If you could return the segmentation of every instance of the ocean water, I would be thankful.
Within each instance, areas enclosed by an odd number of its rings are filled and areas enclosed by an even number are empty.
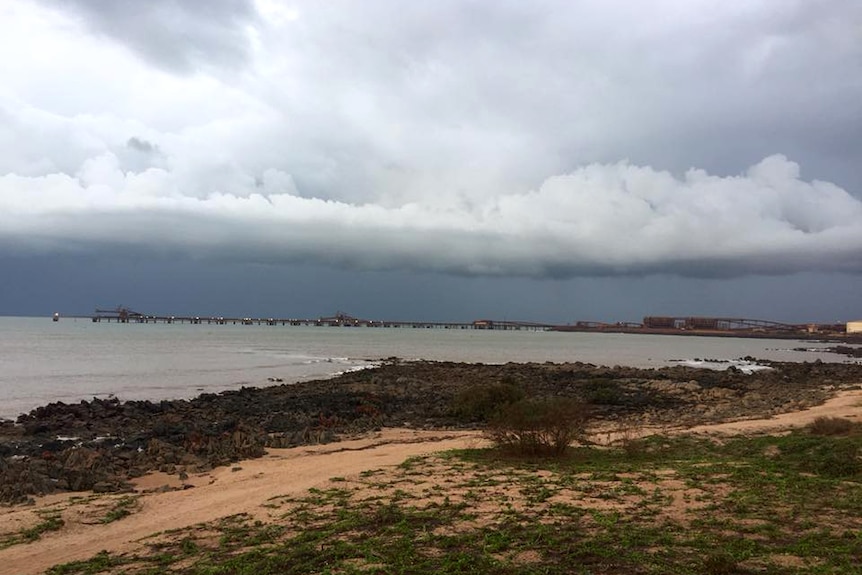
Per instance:
[[[680,363],[711,368],[724,367],[745,356],[782,361],[848,361],[846,357],[815,351],[828,345],[782,340],[691,337],[648,335],[392,328],[363,328],[215,325],[93,323],[88,320],[0,317],[0,418],[13,418],[38,406],[55,401],[69,402],[114,396],[124,400],[189,398],[201,393],[272,384],[273,378],[289,382],[325,378],[350,369],[361,369],[387,357],[491,363],[580,361],[609,366],[658,367]],[[698,361],[705,359],[727,360],[720,363]],[[807,352],[791,351],[798,347],[809,348]]]

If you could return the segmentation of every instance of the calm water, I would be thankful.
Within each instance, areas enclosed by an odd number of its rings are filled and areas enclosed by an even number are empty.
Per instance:
[[[185,398],[247,385],[266,386],[269,378],[281,378],[286,382],[323,378],[389,356],[488,363],[584,361],[597,364],[658,367],[696,358],[734,359],[746,356],[785,361],[847,361],[844,357],[831,354],[792,352],[789,348],[825,346],[793,341],[607,334],[420,329],[322,328],[315,327],[93,323],[87,320],[0,317],[0,417],[12,418],[35,407],[54,401],[74,402],[113,394],[123,400]]]

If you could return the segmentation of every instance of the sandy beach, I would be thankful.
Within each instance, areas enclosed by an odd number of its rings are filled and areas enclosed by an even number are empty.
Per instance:
[[[482,434],[476,431],[428,431],[392,428],[366,434],[359,438],[323,445],[268,450],[265,456],[180,479],[175,475],[152,473],[136,480],[133,485],[138,495],[135,512],[119,521],[106,524],[95,521],[124,494],[65,493],[37,498],[35,505],[3,508],[0,512],[0,534],[14,532],[35,524],[47,513],[61,512],[65,524],[60,530],[43,534],[37,541],[0,550],[0,574],[36,575],[56,564],[88,558],[103,550],[118,553],[133,552],[143,547],[149,537],[156,533],[190,526],[241,513],[268,520],[267,501],[275,497],[298,495],[312,488],[326,488],[333,478],[351,477],[373,469],[393,469],[408,458],[437,451],[484,446]],[[840,417],[862,422],[862,390],[840,391],[822,405],[773,417],[697,426],[688,429],[672,428],[649,430],[674,433],[721,434],[779,433],[808,424],[818,417]]]

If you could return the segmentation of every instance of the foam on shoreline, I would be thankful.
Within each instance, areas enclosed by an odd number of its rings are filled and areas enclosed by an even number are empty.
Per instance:
[[[760,364],[755,361],[744,359],[737,359],[733,360],[725,359],[698,359],[689,359],[671,360],[672,363],[688,367],[720,371],[724,371],[731,368],[737,369],[743,373],[750,374],[760,371],[771,370],[770,366]]]

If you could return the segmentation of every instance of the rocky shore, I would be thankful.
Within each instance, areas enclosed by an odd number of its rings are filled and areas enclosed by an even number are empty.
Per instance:
[[[838,345],[820,350],[827,352],[846,356],[852,358],[862,358],[862,347],[856,347],[843,345]],[[806,351],[806,348],[796,348],[797,350]]]
[[[580,363],[483,365],[440,362],[404,362],[392,358],[378,368],[350,373],[329,380],[255,388],[199,396],[192,400],[152,402],[144,401],[95,400],[73,404],[51,403],[19,417],[17,421],[0,421],[0,504],[25,503],[35,496],[60,491],[92,490],[100,492],[129,490],[129,480],[155,470],[177,474],[180,478],[243,459],[260,457],[268,447],[285,447],[328,442],[382,427],[409,427],[419,429],[481,428],[482,415],[462,407],[466,397],[494,385],[515,388],[527,396],[573,396],[591,405],[595,427],[668,425],[685,426],[787,413],[820,404],[837,391],[862,385],[862,365],[817,363],[770,363],[771,369],[747,375],[734,369],[719,371],[678,367],[657,369],[609,368]]]

